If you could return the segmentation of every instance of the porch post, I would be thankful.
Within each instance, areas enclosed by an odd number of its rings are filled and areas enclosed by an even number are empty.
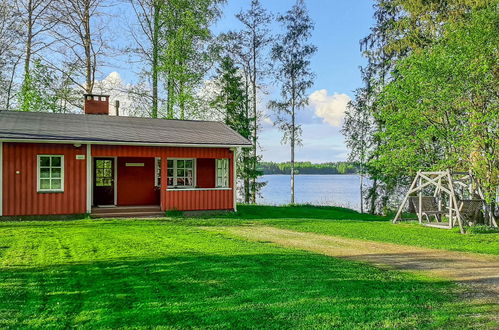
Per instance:
[[[233,196],[233,208],[234,212],[237,212],[237,162],[238,152],[238,148],[232,148],[233,154],[233,160],[232,164],[233,168],[233,190],[232,188]]]
[[[0,141],[0,217],[3,216],[3,143],[4,142]]]
[[[166,207],[167,189],[167,159],[164,154],[161,154],[161,174],[160,195],[160,205],[161,211],[167,211]]]
[[[92,210],[92,161],[91,144],[87,144],[86,147],[86,212],[90,214]]]

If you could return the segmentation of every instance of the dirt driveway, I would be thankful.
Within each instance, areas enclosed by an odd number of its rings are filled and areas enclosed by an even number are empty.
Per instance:
[[[288,230],[264,226],[245,226],[243,227],[223,227],[223,231],[254,241],[272,242],[282,246],[305,250],[330,256],[366,262],[382,267],[417,272],[424,272],[471,286],[470,294],[472,299],[484,299],[493,303],[499,303],[499,257],[478,254],[455,252],[370,241],[353,239]],[[213,228],[206,228],[208,230],[221,230]]]

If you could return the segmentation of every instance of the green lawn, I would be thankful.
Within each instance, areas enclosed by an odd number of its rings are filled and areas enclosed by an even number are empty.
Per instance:
[[[295,206],[280,207],[240,205],[237,214],[220,215],[218,219],[203,219],[185,220],[194,223],[209,225],[239,225],[243,223],[252,223],[269,225],[287,229],[353,238],[440,249],[479,253],[499,255],[499,231],[492,233],[472,233],[461,236],[457,227],[453,230],[440,229],[422,226],[414,223],[405,223],[391,224],[391,218],[361,214],[349,209],[330,207]]]
[[[382,270],[363,264],[285,248],[263,242],[250,242],[223,234],[196,228],[196,223],[234,223],[235,219],[191,220],[177,218],[161,220],[86,220],[50,222],[0,222],[0,327],[58,328],[75,327],[145,327],[166,326],[176,328],[194,327],[239,328],[380,328],[453,328],[477,325],[477,307],[464,306],[457,287],[449,282],[401,272]],[[309,218],[327,216],[331,211],[303,209]],[[298,220],[274,220],[279,225],[301,226]],[[246,219],[253,219],[252,208],[243,209]],[[317,219],[310,222],[315,225],[329,222]],[[368,224],[384,226],[384,222],[376,221]],[[276,218],[283,212],[272,213]]]

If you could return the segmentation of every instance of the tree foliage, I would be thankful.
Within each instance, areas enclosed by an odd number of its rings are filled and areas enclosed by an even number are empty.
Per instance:
[[[499,16],[494,7],[474,11],[465,19],[449,23],[444,30],[444,36],[431,46],[416,52],[398,62],[391,81],[380,95],[378,118],[385,123],[385,129],[378,134],[384,143],[378,151],[381,157],[372,165],[384,172],[387,177],[395,177],[402,172],[413,174],[419,169],[436,169],[471,170],[477,175],[485,189],[490,201],[495,195],[495,190],[499,185],[499,109],[497,84],[499,69],[497,62],[499,35],[497,27]]]
[[[164,47],[160,49],[159,72],[165,77],[166,85],[166,118],[186,119],[189,106],[194,103],[197,88],[208,71],[211,57],[209,43],[212,39],[210,25],[220,16],[219,5],[226,0],[171,0],[166,3],[165,8],[162,12],[161,21],[165,22],[164,27],[160,32],[165,40]]]
[[[491,12],[496,11],[497,0],[424,1],[420,0],[378,0],[376,4],[375,23],[370,35],[361,41],[361,48],[368,62],[362,70],[364,85],[357,93],[347,112],[343,131],[346,136],[347,144],[352,148],[351,159],[364,164],[373,184],[367,191],[371,212],[381,212],[388,204],[398,187],[405,185],[418,169],[449,169],[471,170],[480,177],[490,199],[497,184],[497,176],[492,169],[497,167],[497,134],[497,98],[497,62],[497,19]]]

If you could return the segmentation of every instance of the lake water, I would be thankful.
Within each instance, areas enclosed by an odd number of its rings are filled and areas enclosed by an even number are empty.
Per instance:
[[[360,175],[295,175],[295,202],[300,204],[307,203],[317,205],[339,206],[359,210],[360,208]],[[258,181],[267,182],[266,186],[262,188],[261,195],[257,202],[261,204],[276,205],[290,204],[290,175],[264,175]]]

